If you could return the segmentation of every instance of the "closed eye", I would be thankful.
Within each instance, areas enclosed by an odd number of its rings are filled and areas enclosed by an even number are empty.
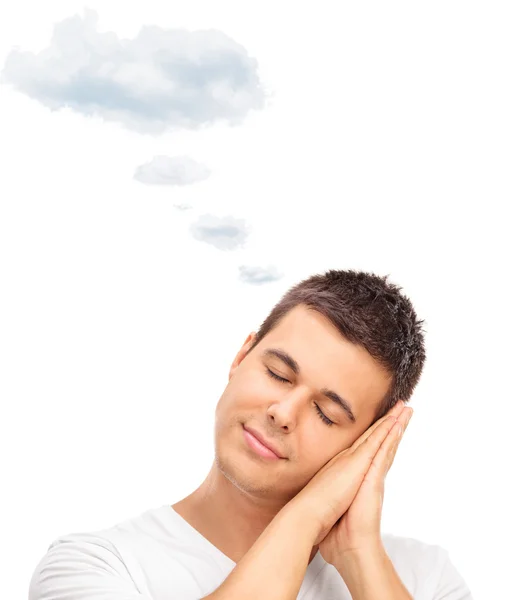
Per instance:
[[[319,406],[315,402],[314,404],[315,408],[319,416],[324,423],[329,426],[336,424],[328,418],[321,410]],[[289,380],[279,376],[266,367],[266,373],[272,378],[283,383],[290,383]]]

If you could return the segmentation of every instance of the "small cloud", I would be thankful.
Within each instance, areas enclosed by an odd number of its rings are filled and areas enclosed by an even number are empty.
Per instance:
[[[230,216],[222,217],[218,217],[211,215],[201,215],[195,223],[191,225],[190,230],[194,238],[212,245],[221,250],[233,250],[244,245],[249,233],[249,231],[243,219],[236,219]]]
[[[134,179],[146,184],[157,185],[167,185],[182,186],[192,184],[206,179],[210,176],[211,172],[207,167],[186,156],[170,157],[163,155],[157,155],[149,162],[137,167],[134,174]]]
[[[239,266],[239,280],[245,283],[256,285],[260,285],[277,281],[283,277],[283,273],[279,272],[275,266],[261,267]]]
[[[183,211],[188,210],[192,208],[192,206],[187,204],[174,204],[173,206],[179,210]]]
[[[153,25],[143,26],[134,39],[121,39],[113,32],[98,32],[97,27],[97,12],[86,8],[83,17],[75,15],[55,24],[49,47],[38,53],[13,49],[7,56],[2,74],[3,80],[55,111],[66,106],[85,115],[97,115],[109,121],[114,121],[140,133],[161,133],[170,128],[195,129],[222,119],[234,124],[241,122],[251,109],[263,109],[266,95],[257,75],[258,62],[249,55],[244,47],[222,32],[214,29],[193,31],[182,29],[167,29]]]

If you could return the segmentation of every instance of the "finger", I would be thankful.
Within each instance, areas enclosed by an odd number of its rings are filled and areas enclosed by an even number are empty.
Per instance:
[[[396,410],[402,410],[402,405],[396,405],[385,415],[380,419],[376,421],[361,435],[357,438],[350,448],[350,451],[353,452],[375,432],[379,427],[383,427],[387,422],[393,423],[397,416]]]
[[[385,476],[390,469],[394,461],[395,456],[402,438],[404,429],[399,422],[392,428],[388,437],[376,456],[375,461],[379,460],[378,466]]]
[[[367,444],[370,439],[371,441],[368,449],[371,453],[375,448],[377,452],[384,446],[388,453],[391,447],[399,441],[413,414],[413,408],[404,407],[397,420],[393,415],[388,415],[385,419],[381,419],[378,426],[374,430],[369,437],[364,440],[361,446]],[[375,459],[375,453],[372,457],[370,453],[371,460]],[[391,461],[393,462],[394,453]]]
[[[351,447],[350,451],[354,452],[358,448],[364,444],[372,435],[378,434],[379,430],[382,429],[386,435],[390,428],[386,429],[386,425],[393,425],[397,418],[393,415],[387,415],[377,421],[357,439]]]
[[[372,431],[370,435],[363,440],[354,450],[354,452],[359,452],[364,453],[371,463],[382,444],[394,426],[396,426],[397,422],[394,416],[388,416],[380,421],[377,427]]]
[[[385,416],[379,419],[372,424],[354,443],[350,448],[350,451],[354,451],[379,427],[383,425],[387,421],[391,418],[396,418],[404,409],[404,405],[402,401],[399,401]]]
[[[382,484],[394,460],[401,439],[404,431],[404,426],[402,422],[398,420],[397,421],[390,430],[372,461],[368,474],[369,478],[373,477],[373,480],[379,480]]]
[[[398,418],[404,411],[406,407],[404,401],[400,400],[388,411],[387,415],[392,415]]]
[[[379,451],[379,458],[381,462],[384,462],[385,466],[385,474],[387,474],[392,465],[401,440],[405,431],[406,430],[413,413],[413,409],[410,408],[405,410],[403,416],[398,420],[398,424],[393,427]]]

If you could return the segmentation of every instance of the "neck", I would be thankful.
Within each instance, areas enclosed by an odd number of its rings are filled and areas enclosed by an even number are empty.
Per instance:
[[[263,493],[268,493],[269,497],[259,495],[262,490],[254,490],[252,496],[249,489],[245,490],[236,487],[219,469],[214,461],[211,470],[203,483],[191,494],[171,507],[211,543],[237,564],[253,545],[265,529],[286,503],[271,499],[269,490],[264,489]],[[310,556],[309,564],[318,550],[318,546],[314,546]]]

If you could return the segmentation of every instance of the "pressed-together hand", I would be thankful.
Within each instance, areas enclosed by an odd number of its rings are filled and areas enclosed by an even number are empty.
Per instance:
[[[312,517],[319,520],[319,534],[313,545],[319,545],[319,550],[325,561],[336,566],[345,555],[382,546],[380,529],[385,477],[391,466],[402,435],[413,413],[412,409],[405,406],[401,400],[382,418],[378,420],[356,440],[353,445],[335,456],[321,468],[295,498],[309,509]]]
[[[352,503],[346,512],[342,515],[319,545],[319,550],[323,558],[331,564],[335,564],[346,555],[352,553],[382,548],[381,529],[381,521],[385,478],[392,464],[402,436],[412,416],[413,409],[404,406],[400,401],[388,414],[396,417],[398,423],[391,428],[376,453]],[[365,440],[360,438],[355,442],[360,444]],[[364,435],[369,435],[367,430]]]

